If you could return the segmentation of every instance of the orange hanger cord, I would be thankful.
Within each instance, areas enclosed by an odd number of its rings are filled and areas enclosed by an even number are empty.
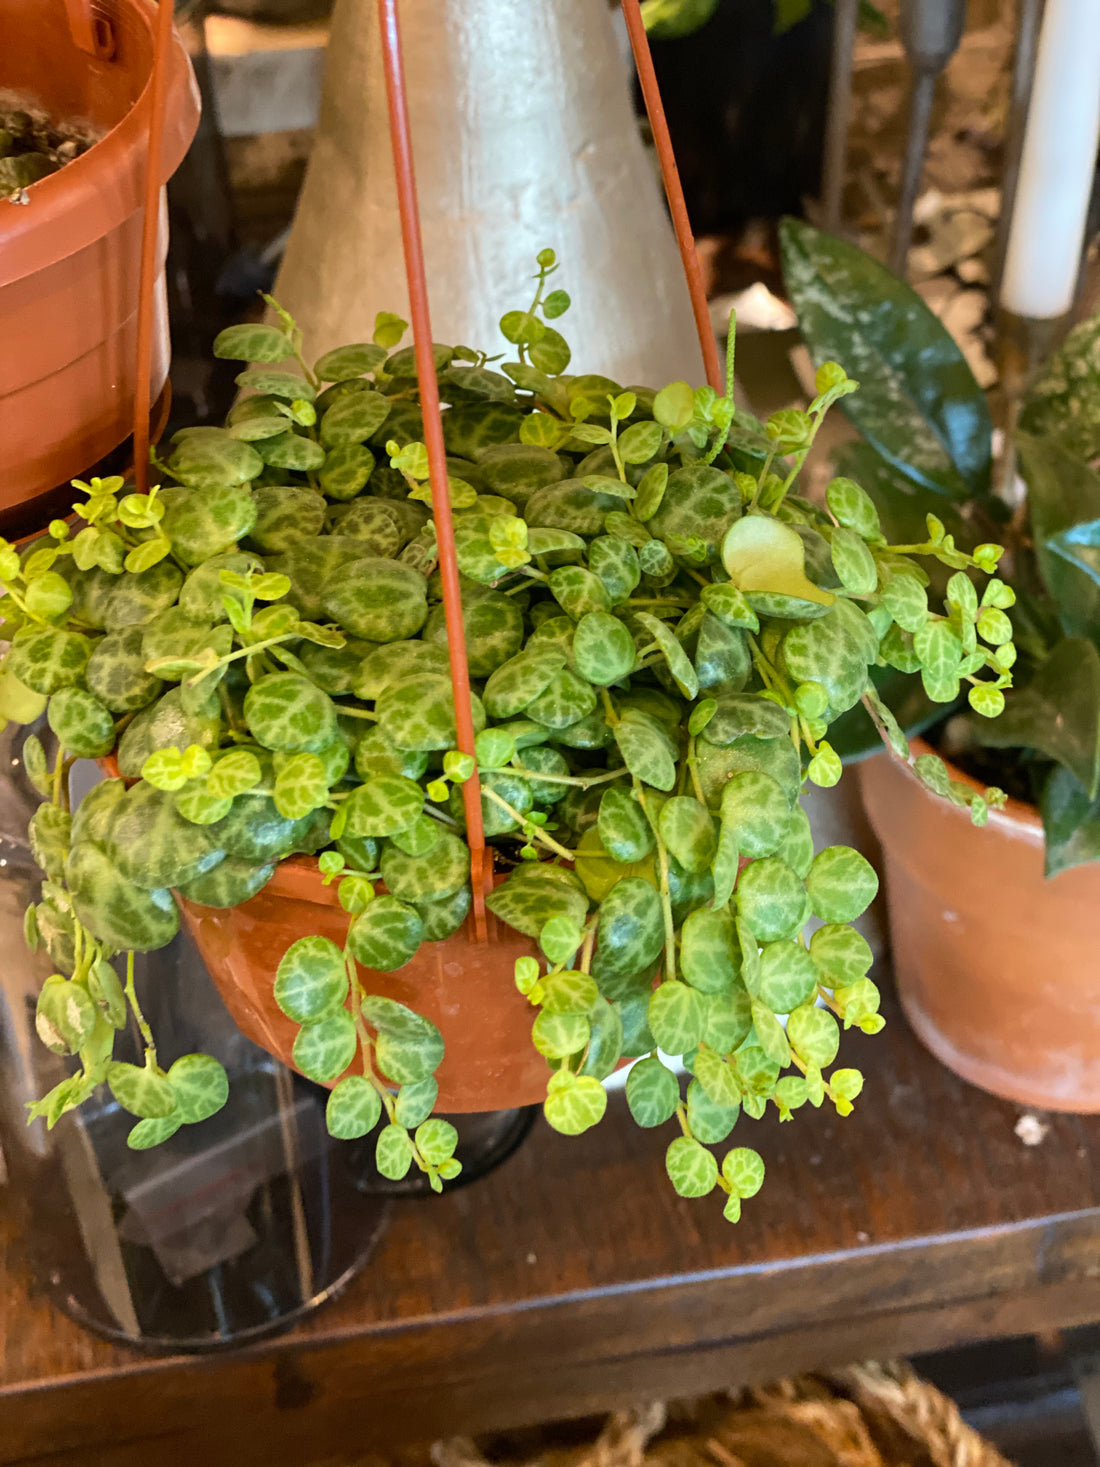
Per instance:
[[[433,346],[402,55],[397,0],[378,0],[390,127],[417,368],[419,382],[447,632],[458,749],[475,757],[473,716],[455,542],[450,503],[441,410],[433,356]],[[471,854],[471,878],[476,938],[485,940],[487,932],[484,901],[486,884],[491,880],[491,864],[486,861],[480,785],[476,770],[463,786],[467,841]]]
[[[620,0],[656,149],[691,301],[708,383],[720,396],[723,392],[722,374],[714,331],[711,324],[704,283],[646,32],[638,0]]]
[[[154,45],[154,56],[150,84],[149,138],[145,180],[137,337],[138,368],[135,387],[133,444],[135,489],[139,493],[147,493],[148,485],[152,355],[160,216],[161,161],[167,97],[168,63],[172,41],[173,19],[173,0],[159,0]]]

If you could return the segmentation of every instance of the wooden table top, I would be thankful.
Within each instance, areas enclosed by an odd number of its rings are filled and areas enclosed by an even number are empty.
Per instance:
[[[868,1083],[852,1118],[802,1109],[791,1123],[740,1121],[735,1135],[765,1156],[769,1179],[738,1227],[724,1223],[717,1199],[678,1200],[662,1175],[667,1128],[645,1133],[632,1124],[620,1096],[596,1131],[574,1140],[553,1134],[541,1120],[524,1147],[492,1175],[448,1196],[400,1204],[369,1266],[338,1299],[287,1335],[227,1356],[151,1359],[92,1338],[29,1291],[10,1229],[0,1234],[0,1462],[122,1467],[195,1459],[203,1464],[338,1462],[384,1444],[584,1414],[646,1397],[686,1395],[817,1366],[943,1347],[957,1341],[1060,1327],[1100,1319],[1100,1119],[1053,1115],[1043,1143],[1028,1148],[1014,1135],[1020,1109],[976,1091],[939,1066],[895,1013],[876,1039],[846,1035],[841,1059],[864,1068]]]

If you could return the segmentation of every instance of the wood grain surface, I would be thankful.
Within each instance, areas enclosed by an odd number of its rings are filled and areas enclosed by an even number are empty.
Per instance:
[[[647,1397],[683,1395],[866,1357],[904,1354],[964,1341],[1100,1319],[1100,1119],[1053,1115],[1043,1144],[1026,1148],[1013,1132],[1020,1110],[957,1081],[922,1049],[894,1013],[876,1040],[846,1035],[843,1060],[864,1067],[868,1085],[851,1119],[803,1109],[791,1123],[740,1121],[736,1135],[763,1152],[769,1179],[737,1228],[724,1223],[716,1200],[678,1200],[662,1176],[666,1131],[639,1132],[618,1098],[598,1130],[578,1139],[560,1138],[540,1122],[526,1145],[491,1177],[441,1199],[402,1203],[369,1266],[343,1295],[290,1334],[240,1352],[209,1358],[151,1358],[91,1338],[34,1293],[10,1219],[0,1229],[0,1462],[116,1467],[195,1461],[207,1467],[351,1462],[396,1443],[595,1412]]]

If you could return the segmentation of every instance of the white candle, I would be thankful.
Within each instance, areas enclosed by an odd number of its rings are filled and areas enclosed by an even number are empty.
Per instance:
[[[1002,306],[1021,316],[1038,319],[1058,318],[1070,310],[1079,273],[1087,211],[1095,171],[1100,127],[1100,0],[1046,0],[1001,290]]]

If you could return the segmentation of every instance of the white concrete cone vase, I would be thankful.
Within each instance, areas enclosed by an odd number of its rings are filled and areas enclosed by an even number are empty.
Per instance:
[[[506,347],[497,325],[503,311],[527,305],[536,252],[551,245],[564,264],[554,283],[569,291],[574,305],[560,325],[573,350],[573,372],[599,371],[623,383],[703,382],[703,368],[679,258],[655,172],[646,156],[630,102],[629,81],[607,0],[403,0],[401,14],[420,205],[435,338],[495,352]],[[319,129],[275,295],[301,323],[312,356],[344,343],[370,339],[377,310],[405,312],[407,298],[375,0],[337,0],[332,24]]]

